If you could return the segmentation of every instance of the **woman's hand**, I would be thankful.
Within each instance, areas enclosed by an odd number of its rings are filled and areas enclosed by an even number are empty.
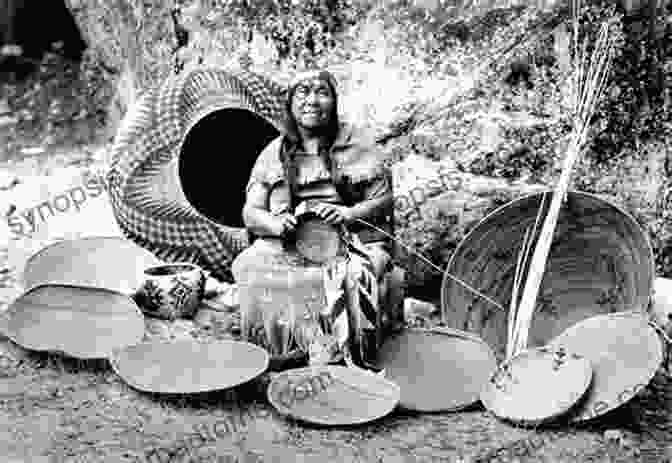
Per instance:
[[[285,213],[276,217],[274,222],[273,231],[274,235],[282,237],[294,231],[298,223],[296,218],[293,214]]]
[[[325,203],[319,203],[310,209],[315,211],[319,217],[329,224],[333,225],[348,224],[354,220],[354,215],[351,208],[344,206]]]

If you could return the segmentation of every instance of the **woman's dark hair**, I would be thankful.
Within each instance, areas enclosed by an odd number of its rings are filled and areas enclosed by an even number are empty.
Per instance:
[[[285,112],[283,124],[282,139],[280,150],[280,160],[282,164],[286,181],[288,183],[290,195],[290,210],[294,210],[295,205],[296,180],[298,168],[295,161],[297,152],[302,149],[301,142],[301,136],[299,131],[297,122],[292,112],[292,101],[298,84],[288,89],[285,104]],[[338,97],[336,89],[329,80],[325,80],[331,90],[334,102],[328,124],[324,129],[324,136],[319,148],[319,154],[324,160],[333,180],[335,180],[335,173],[330,150],[338,134],[340,123],[338,116]]]

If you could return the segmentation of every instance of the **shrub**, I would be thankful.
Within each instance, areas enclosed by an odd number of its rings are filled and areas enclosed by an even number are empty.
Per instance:
[[[282,61],[306,65],[322,59],[339,44],[335,36],[355,24],[359,18],[360,8],[349,0],[303,0],[299,1],[283,0],[276,1],[264,0],[211,0],[206,2],[203,9],[199,11],[200,16],[197,20],[203,28],[205,40],[211,40],[227,48],[226,52],[230,52],[250,42],[255,32],[260,34],[273,45],[277,54],[276,66]]]

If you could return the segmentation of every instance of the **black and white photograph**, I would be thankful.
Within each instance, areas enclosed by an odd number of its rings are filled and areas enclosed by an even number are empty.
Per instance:
[[[672,463],[672,0],[0,0],[0,463],[585,463]]]

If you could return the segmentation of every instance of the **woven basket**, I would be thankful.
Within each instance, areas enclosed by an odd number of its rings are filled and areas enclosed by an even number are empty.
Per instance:
[[[651,324],[648,316],[637,311],[625,311],[615,314],[601,315],[592,317],[574,325],[550,342],[550,346],[560,347],[589,359],[593,367],[593,383],[587,397],[571,417],[572,421],[582,421],[592,419],[615,409],[628,402],[645,388],[662,368],[664,357],[664,345],[656,330]]]
[[[127,384],[141,391],[166,394],[191,394],[228,389],[248,382],[262,374],[268,368],[269,358],[267,352],[260,348],[249,343],[229,340],[219,340],[204,342],[193,339],[143,342],[117,349],[110,355],[109,359],[113,369]]]
[[[112,206],[116,219],[127,238],[150,250],[166,261],[185,261],[198,264],[217,275],[230,280],[230,264],[237,254],[249,244],[242,222],[242,210],[246,184],[253,165],[262,149],[279,134],[279,125],[283,112],[283,91],[280,86],[255,74],[243,70],[197,69],[168,79],[163,84],[144,93],[126,115],[115,138],[112,150],[112,160],[107,177]]]
[[[314,263],[325,263],[335,259],[342,250],[341,236],[339,230],[336,226],[330,225],[312,213],[308,213],[298,217],[298,225],[295,234],[295,246],[300,255]]]
[[[646,234],[633,218],[618,207],[596,196],[580,192],[570,192],[560,214],[530,330],[529,347],[540,347],[572,325],[594,315],[632,310],[647,310],[652,291],[654,276],[653,252]],[[489,343],[499,358],[504,358],[507,338],[507,312],[476,296],[447,275],[453,275],[496,301],[504,307],[509,307],[517,258],[526,229],[534,224],[543,193],[536,193],[513,201],[492,212],[474,227],[456,249],[447,267],[442,286],[442,309],[444,321],[451,327],[476,333]],[[549,204],[551,197],[549,193],[544,204]]]

